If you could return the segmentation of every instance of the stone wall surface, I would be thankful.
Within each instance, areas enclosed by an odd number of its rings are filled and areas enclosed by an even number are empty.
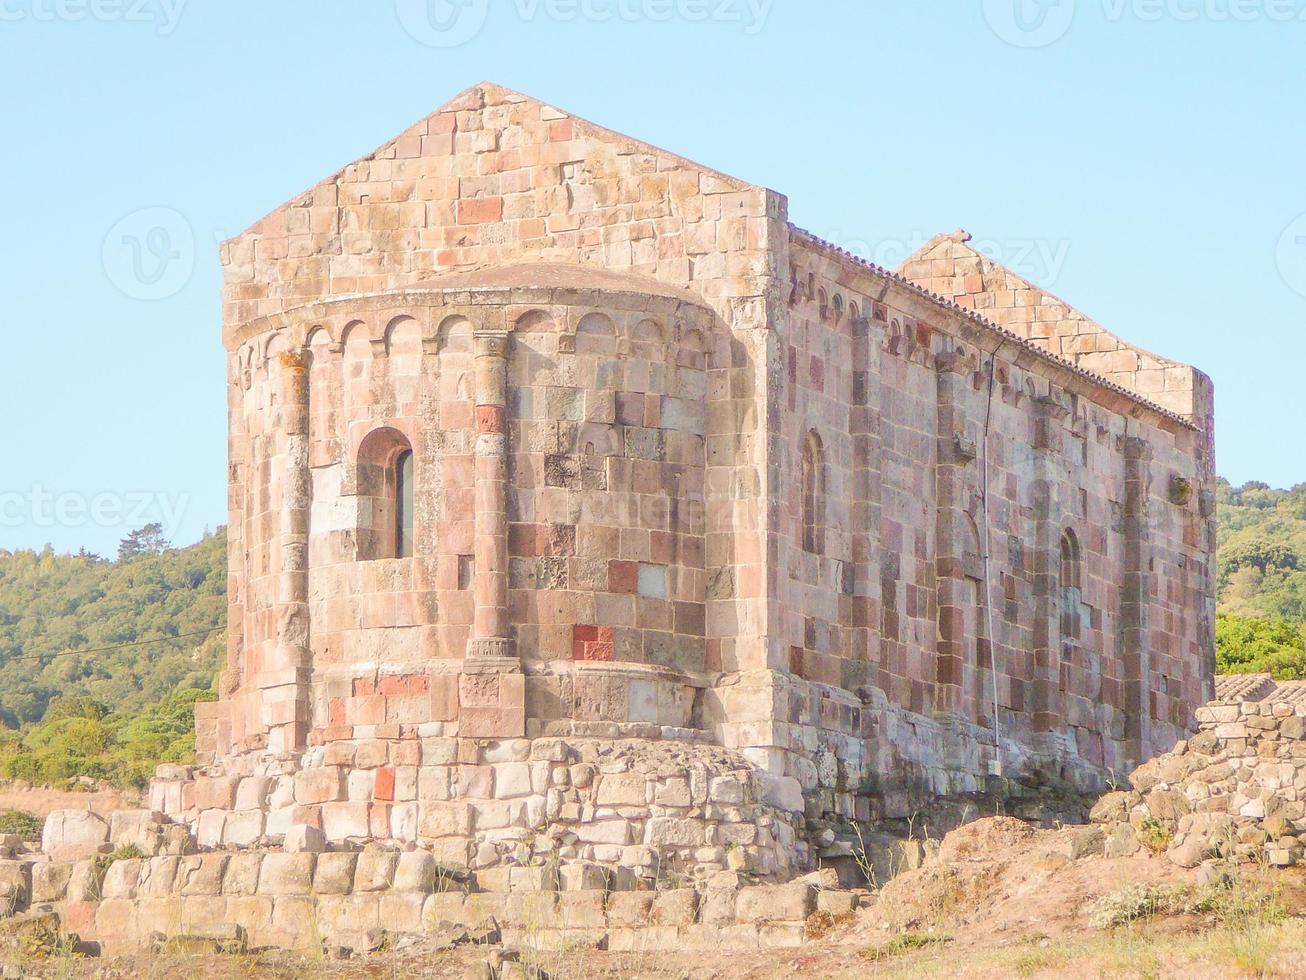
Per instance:
[[[55,915],[61,929],[111,955],[172,941],[199,943],[226,950],[259,947],[310,949],[335,946],[367,952],[407,935],[434,935],[449,943],[480,942],[549,949],[583,945],[614,950],[682,948],[727,949],[796,946],[806,941],[808,917],[820,912],[826,920],[852,912],[869,892],[841,888],[832,872],[808,875],[785,884],[763,884],[737,871],[721,870],[693,882],[672,876],[646,880],[634,869],[527,855],[523,864],[469,871],[442,863],[431,851],[378,844],[330,849],[321,840],[305,851],[303,835],[291,835],[295,849],[197,849],[197,842],[153,811],[125,813],[123,829],[104,842],[101,855],[68,862],[49,852],[36,855],[20,850],[12,860],[0,860],[0,918]],[[78,836],[71,826],[78,811],[60,811],[50,842]]]
[[[1222,678],[1216,701],[1197,709],[1198,732],[1139,768],[1131,776],[1132,789],[1109,793],[1096,804],[1091,817],[1106,828],[1108,855],[1132,854],[1143,846],[1165,854],[1175,863],[1188,868],[1222,859],[1261,861],[1281,867],[1299,863],[1306,848],[1306,682],[1274,682],[1267,674]]]

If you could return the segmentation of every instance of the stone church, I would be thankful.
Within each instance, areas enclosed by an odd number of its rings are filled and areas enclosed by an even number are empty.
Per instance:
[[[196,826],[202,845],[245,846],[307,824],[334,841],[387,840],[431,848],[444,860],[478,868],[507,862],[544,827],[563,857],[644,869],[671,854],[693,873],[728,867],[775,875],[814,861],[813,825],[904,816],[924,800],[1000,792],[1006,780],[1047,775],[1089,791],[1185,737],[1213,681],[1213,390],[1203,373],[1133,346],[972,248],[964,232],[937,236],[894,272],[866,262],[790,224],[785,198],[487,82],[469,89],[376,151],[322,181],[222,246],[230,435],[230,633],[219,702],[197,706],[201,769],[154,782],[155,806]]]

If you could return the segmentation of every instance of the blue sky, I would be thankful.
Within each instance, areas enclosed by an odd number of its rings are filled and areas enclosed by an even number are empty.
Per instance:
[[[130,528],[158,518],[180,544],[225,521],[225,369],[220,334],[218,242],[388,138],[469,84],[488,78],[789,196],[792,221],[877,261],[893,264],[935,232],[964,226],[993,254],[1135,343],[1206,369],[1217,385],[1219,471],[1232,481],[1306,482],[1297,347],[1306,311],[1306,0],[972,0],[957,3],[784,0],[459,0],[146,0],[0,0],[0,166],[7,195],[0,230],[0,413],[0,546],[110,552]]]

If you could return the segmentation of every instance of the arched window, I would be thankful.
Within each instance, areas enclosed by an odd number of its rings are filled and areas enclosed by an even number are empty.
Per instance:
[[[815,554],[823,554],[825,534],[825,505],[826,479],[823,448],[820,438],[815,431],[810,431],[804,441],[801,463],[802,546],[804,551]]]
[[[413,557],[414,550],[414,456],[407,438],[397,430],[387,427],[372,431],[363,440],[359,448],[357,473],[358,519],[357,543],[359,560],[369,560]]]
[[[1082,562],[1079,543],[1072,529],[1066,529],[1061,536],[1058,584],[1058,609],[1060,625],[1061,657],[1063,663],[1068,663],[1072,660],[1075,647],[1081,638],[1082,580]]]

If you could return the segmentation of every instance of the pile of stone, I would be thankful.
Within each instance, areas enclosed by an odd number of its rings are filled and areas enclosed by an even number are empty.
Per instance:
[[[1149,761],[1130,774],[1131,789],[1107,793],[1092,810],[1091,821],[1104,826],[1107,856],[1127,856],[1145,848],[1165,855],[1177,865],[1189,868],[1214,860],[1263,861],[1280,867],[1298,863],[1306,850],[1306,683],[1276,682],[1264,675],[1220,679],[1216,700],[1197,710],[1198,732],[1166,754]]]

